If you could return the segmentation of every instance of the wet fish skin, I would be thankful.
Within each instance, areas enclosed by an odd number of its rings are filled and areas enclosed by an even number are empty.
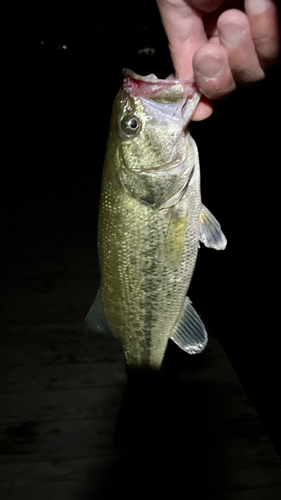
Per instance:
[[[173,79],[159,80],[153,75],[142,77],[125,69],[123,85],[114,101],[103,171],[98,228],[98,240],[101,280],[100,292],[103,312],[109,329],[122,343],[127,367],[160,370],[169,338],[173,337],[184,309],[185,298],[193,273],[197,256],[200,231],[200,214],[202,207],[200,189],[200,176],[197,146],[185,128],[200,98],[192,82],[181,82]]]

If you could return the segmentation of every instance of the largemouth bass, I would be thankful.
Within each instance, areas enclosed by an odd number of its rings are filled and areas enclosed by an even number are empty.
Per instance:
[[[190,354],[201,352],[207,344],[207,334],[202,322],[186,296],[195,266],[200,241],[210,248],[225,249],[226,240],[217,221],[201,202],[199,161],[197,147],[188,130],[187,126],[200,99],[196,86],[193,81],[182,81],[172,78],[161,80],[154,75],[140,76],[129,70],[123,70],[123,84],[114,101],[105,157],[101,193],[98,227],[98,244],[101,280],[99,292],[86,318],[86,328],[100,332],[110,330],[122,343],[127,366],[137,368],[160,369],[169,338]]]

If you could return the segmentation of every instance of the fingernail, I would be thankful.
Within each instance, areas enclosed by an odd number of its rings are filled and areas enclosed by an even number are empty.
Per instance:
[[[217,78],[221,73],[223,69],[223,62],[221,58],[215,56],[207,55],[203,57],[196,63],[194,68],[197,73],[198,74],[206,80],[209,80]]]
[[[248,12],[252,14],[260,14],[264,12],[269,6],[271,2],[269,1],[271,0],[246,0],[245,3],[246,12]]]
[[[229,47],[235,47],[239,45],[245,33],[245,29],[240,25],[235,23],[228,23],[222,25],[219,30],[219,34],[220,38],[225,45]]]

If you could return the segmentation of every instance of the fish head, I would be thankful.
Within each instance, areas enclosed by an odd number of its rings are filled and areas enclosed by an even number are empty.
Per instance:
[[[166,79],[158,79],[155,75],[141,76],[126,68],[123,72],[123,85],[115,100],[115,125],[120,146],[119,151],[122,156],[122,163],[128,169],[136,172],[164,170],[168,170],[183,163],[187,154],[185,136],[186,127],[191,118],[200,99],[200,95],[194,81],[183,81],[170,77]]]

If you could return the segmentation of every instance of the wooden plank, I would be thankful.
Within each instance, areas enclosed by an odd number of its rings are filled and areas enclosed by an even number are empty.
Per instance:
[[[5,325],[1,326],[0,345],[4,344],[49,341],[59,341],[66,342],[76,340],[81,336],[81,340],[86,339],[83,321],[70,323],[45,324]],[[96,336],[88,335],[88,341],[97,341],[102,340],[102,336]],[[110,343],[111,341],[116,342],[113,336],[108,335],[106,338],[106,343]],[[0,357],[1,355],[1,349],[0,351]]]
[[[83,321],[93,301],[94,295],[91,293],[86,299],[84,305],[75,304],[75,303],[67,305],[57,306],[47,306],[43,305],[36,307],[31,306],[27,307],[21,305],[10,307],[6,307],[1,313],[1,323],[4,325],[30,325],[47,324],[67,323],[69,324],[81,322]]]
[[[6,394],[1,394],[1,421],[8,422],[13,421],[24,422],[40,418],[40,420],[51,420],[65,418],[75,419],[77,415],[84,418],[107,417],[113,417],[117,415],[122,393],[122,388],[118,386],[105,387],[98,387],[84,388],[54,391],[46,391],[39,393],[36,391],[30,392],[28,396],[25,392]]]
[[[62,482],[58,481],[50,481],[30,487],[21,487],[13,489],[5,490],[1,490],[1,500],[24,500],[33,499],[48,500],[52,499],[63,500],[70,500],[74,497],[72,496],[76,485],[70,478],[65,478]]]
[[[108,361],[113,363],[119,361],[122,365],[123,359],[121,343],[107,335],[106,339],[97,337],[95,340],[80,336],[78,332],[77,337],[67,338],[62,341],[51,340],[45,340],[43,336],[40,341],[3,343],[1,347],[0,356],[0,365],[5,366],[18,366],[39,365],[63,363],[91,363]]]
[[[112,386],[124,386],[126,377],[121,355],[121,358],[116,357],[115,361],[111,357],[109,362],[101,362],[101,360],[92,361],[75,363],[63,362],[38,366],[38,364],[15,366],[10,366],[7,370],[7,366],[0,367],[0,394],[17,393],[23,392],[28,394],[37,391],[53,391],[71,389],[75,389],[82,386],[86,388]]]
[[[94,299],[94,293],[98,288],[98,280],[94,280],[91,284],[88,276],[87,280],[80,276],[79,279],[71,278],[71,285],[69,280],[58,278],[53,279],[49,275],[47,279],[25,280],[17,281],[16,285],[10,281],[6,283],[2,281],[2,286],[5,291],[2,302],[2,306],[6,308],[16,308],[19,306],[28,308],[31,307],[45,306],[46,308],[54,306],[61,307],[76,304],[85,306],[85,301],[90,296]]]
[[[93,457],[105,457],[116,454],[113,447],[113,435],[115,427],[116,415],[112,417],[59,419],[50,421],[41,420],[37,421],[26,421],[22,424],[1,425],[0,433],[2,437],[1,442],[1,459],[0,457],[2,480],[1,485],[5,487],[8,476],[8,473],[13,473],[16,469],[29,471],[25,463],[37,465],[41,462],[60,463],[76,459],[78,460]],[[18,475],[14,480],[16,486],[20,486],[22,480]],[[32,475],[28,475],[28,479],[25,479],[25,484],[33,484]],[[65,469],[61,472],[65,473]]]
[[[121,385],[125,383],[125,374],[123,368],[118,359],[117,363],[113,361],[108,362],[88,363],[79,363],[71,364],[63,363],[59,365],[51,365],[41,366],[38,370],[38,365],[24,366],[10,368],[5,376],[6,367],[0,371],[1,376],[0,393],[6,393],[32,392],[38,390],[43,391],[50,390],[54,391],[59,390],[74,389],[80,387],[82,383],[85,388]]]
[[[34,461],[27,459],[25,463],[20,456],[15,456],[14,462],[10,461],[10,462],[1,464],[1,487],[0,491],[13,485],[16,487],[14,488],[39,484],[50,481],[55,481],[69,476],[75,481],[82,476],[86,477],[89,468],[100,468],[104,464],[106,460],[103,456],[75,458],[76,459],[66,459],[54,457],[50,457],[46,460]],[[108,450],[108,456],[110,456],[112,450]]]
[[[107,458],[99,457],[69,459],[55,458],[44,461],[34,462],[26,461],[26,463],[1,465],[3,473],[2,487],[0,488],[1,500],[8,498],[14,499],[21,498],[37,498],[36,493],[40,492],[44,495],[45,488],[53,488],[53,499],[62,498],[73,498],[71,493],[76,495],[80,493],[77,499],[81,500],[83,490],[91,477],[91,482],[97,481],[102,470],[110,463],[111,452],[109,449]],[[47,497],[48,500],[52,497]]]

